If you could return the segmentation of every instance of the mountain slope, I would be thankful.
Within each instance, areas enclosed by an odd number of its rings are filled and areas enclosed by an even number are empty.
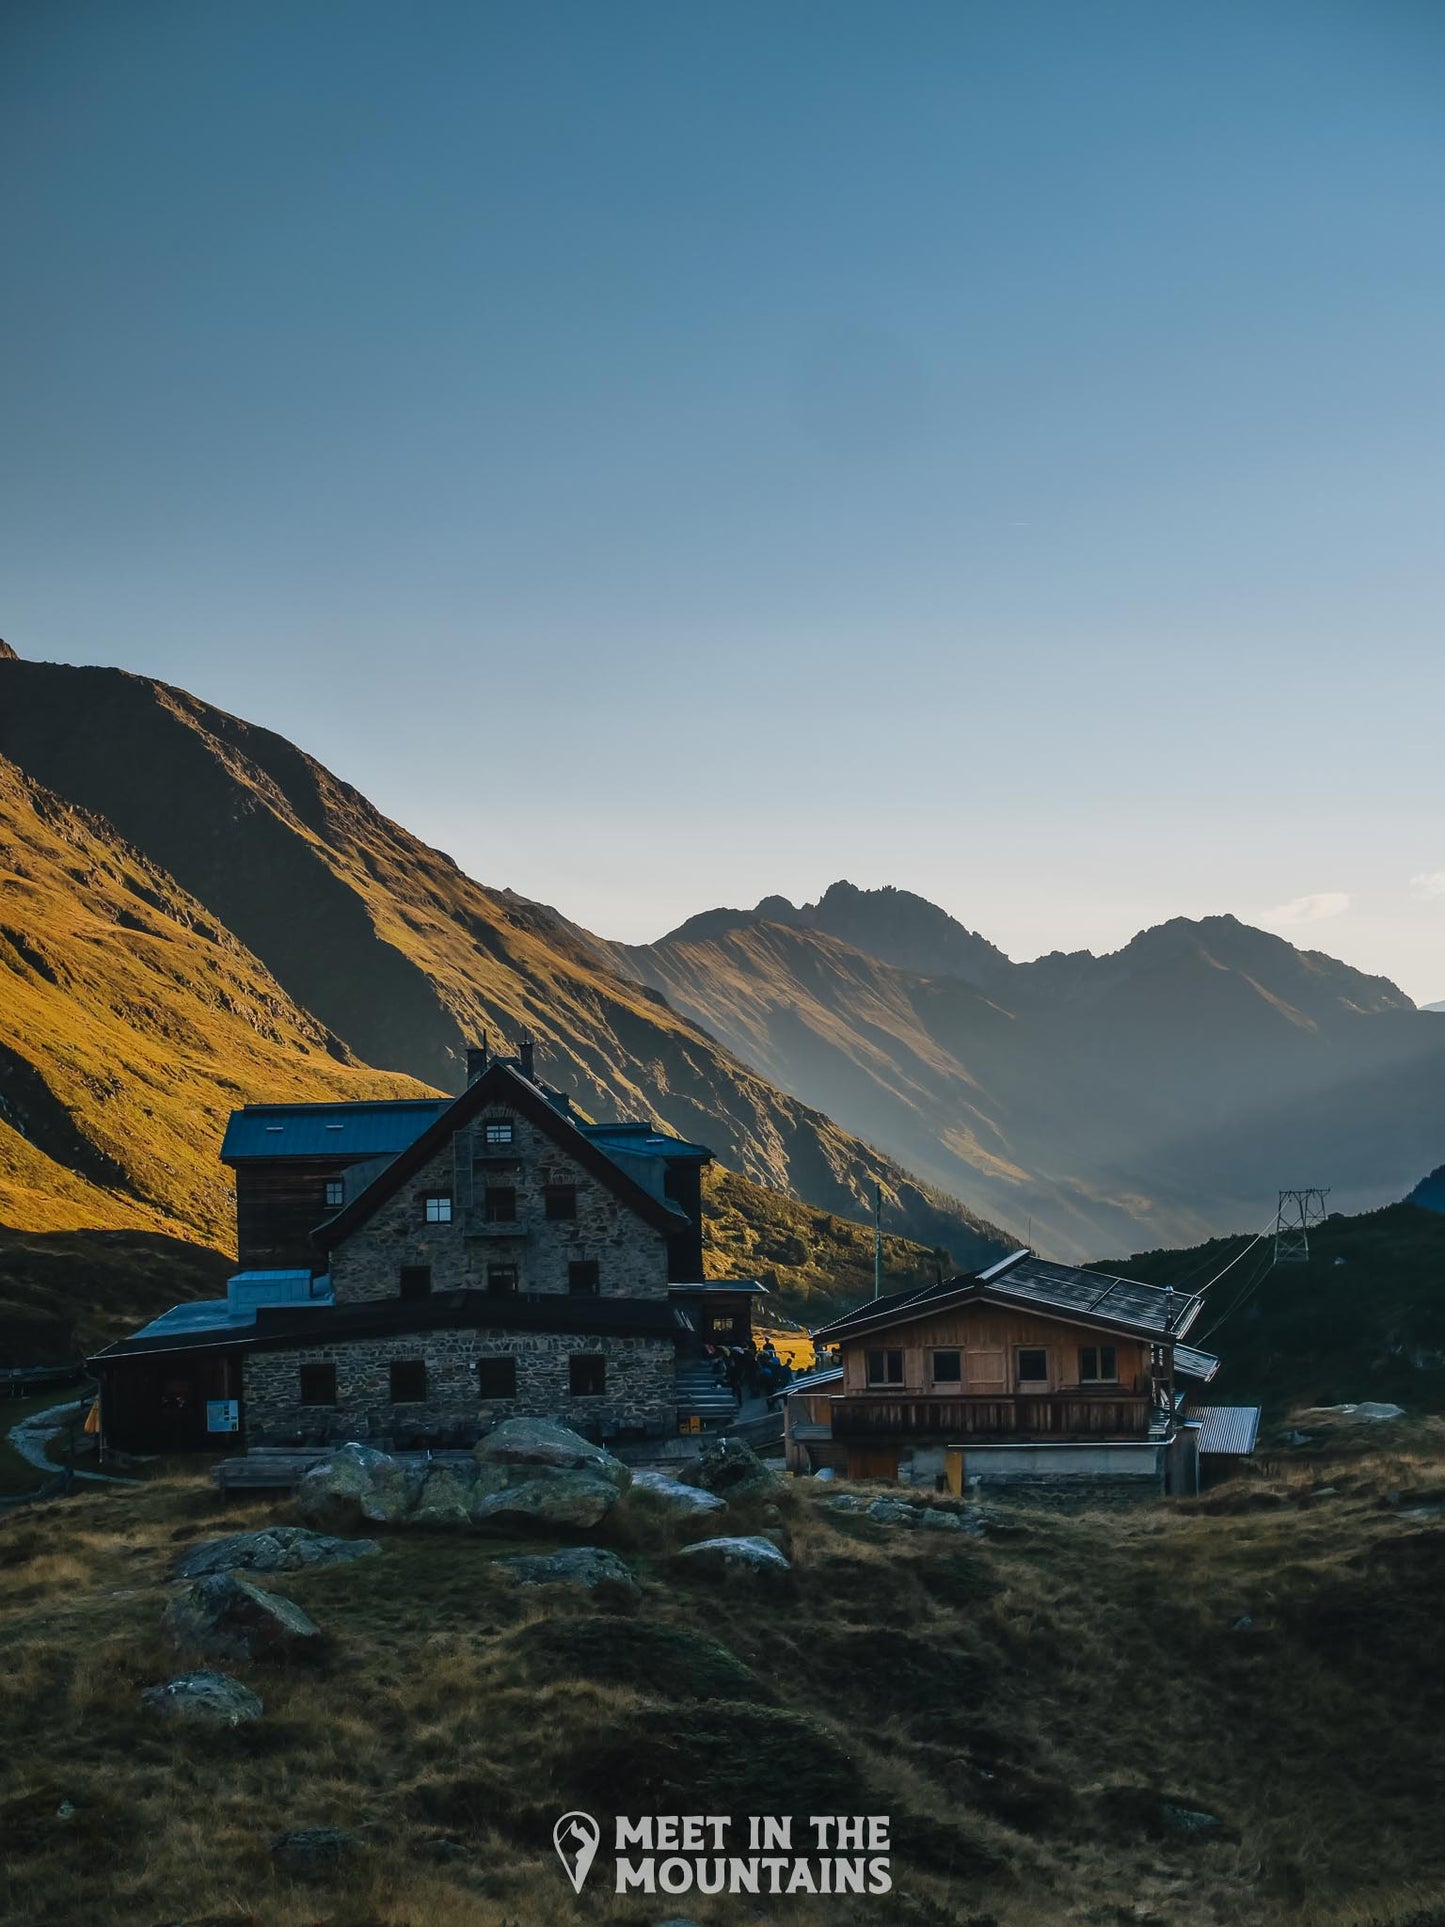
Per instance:
[[[708,1025],[747,1062],[989,1214],[1020,1226],[1033,1219],[1036,1240],[1072,1257],[1150,1238],[1174,1244],[1253,1217],[1305,1165],[1354,1209],[1395,1197],[1445,1138],[1445,1034],[1392,984],[1224,917],[1161,924],[1110,956],[1056,954],[1024,966],[988,958],[973,974],[987,982],[901,970],[878,953],[891,947],[873,926],[890,914],[890,893],[849,891],[850,927],[867,935],[867,951],[794,918],[709,912],[652,946],[609,949],[614,962]]]
[[[344,1055],[448,1089],[460,1088],[465,1043],[481,1033],[536,1036],[541,1067],[590,1114],[649,1114],[710,1145],[723,1163],[756,1182],[847,1218],[871,1207],[873,1184],[882,1185],[894,1228],[967,1264],[1001,1250],[1007,1238],[944,1196],[932,1195],[895,1164],[802,1102],[783,1095],[645,988],[617,976],[601,948],[549,909],[474,882],[286,740],[216,710],[179,690],[120,672],[0,660],[0,749],[39,782],[99,814],[262,962],[295,1016]],[[57,1018],[44,1048],[64,1048],[66,1020]],[[305,1095],[272,1083],[268,1095]]]

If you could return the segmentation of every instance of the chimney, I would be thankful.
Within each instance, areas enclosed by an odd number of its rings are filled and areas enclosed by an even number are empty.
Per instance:
[[[518,1055],[521,1074],[530,1081],[535,1082],[535,1042],[531,1036],[525,1036],[520,1040]]]
[[[468,1047],[466,1054],[466,1074],[468,1087],[473,1084],[488,1070],[490,1058],[486,1034],[482,1033],[478,1045]]]

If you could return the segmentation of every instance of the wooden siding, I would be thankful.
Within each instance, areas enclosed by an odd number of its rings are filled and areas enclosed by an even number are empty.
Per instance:
[[[256,1162],[236,1165],[238,1269],[314,1269],[321,1263],[310,1233],[325,1219],[333,1215],[337,1207],[326,1205],[326,1180],[342,1176],[347,1160]]]
[[[1083,1387],[1084,1395],[1131,1399],[1149,1391],[1149,1347],[1146,1342],[1018,1309],[975,1304],[869,1336],[843,1341],[844,1398],[868,1394],[898,1399],[910,1394],[937,1402],[958,1401],[990,1395],[1011,1401],[1018,1392],[1017,1354],[1020,1349],[1043,1349],[1047,1354],[1048,1382],[1027,1385],[1027,1395],[1052,1394],[1081,1389],[1080,1352],[1083,1347],[1115,1346],[1118,1376],[1109,1385]],[[903,1375],[901,1383],[869,1386],[866,1355],[871,1351],[902,1351]],[[933,1382],[930,1354],[938,1349],[963,1352],[963,1382],[953,1387]]]

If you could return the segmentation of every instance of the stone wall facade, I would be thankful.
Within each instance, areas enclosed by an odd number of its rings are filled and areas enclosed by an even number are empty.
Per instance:
[[[395,1439],[399,1433],[478,1435],[508,1416],[547,1416],[593,1436],[635,1431],[670,1435],[676,1426],[674,1345],[668,1339],[453,1328],[247,1353],[244,1364],[243,1413],[248,1445],[284,1443],[298,1437]],[[478,1360],[501,1357],[516,1361],[516,1397],[484,1400],[479,1393]],[[330,1364],[336,1369],[335,1405],[301,1403],[301,1367]],[[392,1402],[392,1363],[422,1363],[427,1374],[424,1399]],[[569,1388],[572,1357],[601,1358],[605,1385],[600,1395],[574,1395]]]
[[[668,1283],[668,1238],[558,1147],[549,1135],[527,1118],[494,1104],[331,1252],[330,1275],[338,1304],[399,1297],[403,1268],[428,1267],[431,1292],[494,1289],[502,1272],[516,1273],[503,1287],[525,1293],[569,1293],[569,1266],[593,1261],[597,1268],[597,1293],[603,1297],[666,1298]],[[486,1199],[487,1187],[515,1192],[515,1222],[489,1222]],[[575,1194],[576,1218],[548,1217],[548,1188],[570,1188]],[[426,1198],[450,1199],[450,1222],[428,1222]],[[509,1146],[488,1145],[486,1124],[511,1127]]]

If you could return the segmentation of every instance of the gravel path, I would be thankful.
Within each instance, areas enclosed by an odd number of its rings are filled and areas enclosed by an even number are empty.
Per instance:
[[[72,1416],[87,1410],[91,1400],[68,1402],[33,1413],[9,1429],[9,1441],[17,1453],[27,1462],[49,1477],[64,1469],[49,1457],[48,1448],[55,1438],[65,1431]],[[77,1469],[74,1475],[78,1480],[136,1486],[141,1481]]]

